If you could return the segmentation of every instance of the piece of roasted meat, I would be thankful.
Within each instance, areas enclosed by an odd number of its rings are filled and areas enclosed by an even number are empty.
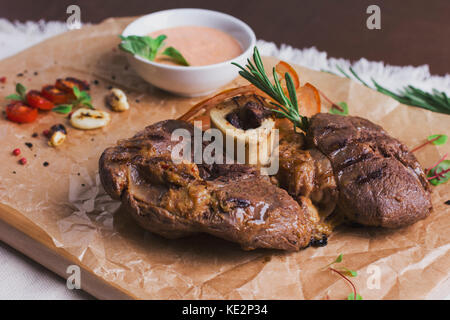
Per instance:
[[[177,120],[162,121],[148,127],[131,138],[120,141],[116,146],[106,149],[100,159],[100,178],[105,189],[114,199],[120,199],[137,222],[146,229],[168,238],[176,238],[201,232],[239,243],[244,249],[269,248],[288,250],[298,250],[309,245],[325,245],[334,221],[343,219],[365,225],[392,228],[406,226],[426,217],[431,212],[430,188],[423,171],[413,154],[397,140],[391,137],[380,127],[363,118],[326,114],[318,114],[310,118],[310,125],[306,135],[289,131],[279,142],[279,172],[271,177],[261,175],[257,166],[238,164],[196,164],[192,158],[177,164],[172,161],[171,153],[178,141],[171,141],[172,132],[176,129],[186,129],[193,138],[195,128],[189,123]],[[263,104],[250,106],[263,115],[265,109],[263,99],[251,99],[252,103]],[[236,119],[244,129],[247,125],[240,123],[256,112],[236,113]],[[241,99],[237,102],[248,109],[249,99]],[[209,145],[203,142],[202,150]]]
[[[430,193],[431,189],[423,170],[414,155],[399,141],[391,137],[379,126],[374,124],[368,120],[358,117],[323,114],[316,115],[311,118],[307,138],[309,145],[316,148],[330,160],[339,192],[338,209],[350,221],[369,226],[379,226],[389,228],[396,228],[412,224],[428,216],[432,208]]]
[[[308,214],[286,191],[272,184],[268,176],[261,176],[255,168],[245,165],[200,165],[186,161],[176,165],[171,159],[171,150],[179,141],[171,141],[171,134],[175,129],[184,128],[194,135],[194,127],[186,122],[175,120],[168,120],[151,125],[130,139],[120,141],[117,146],[106,149],[100,159],[100,178],[105,189],[114,199],[120,199],[140,225],[153,232],[168,238],[176,238],[202,232],[239,243],[244,249],[271,248],[287,250],[297,250],[308,245],[311,239],[312,229]]]

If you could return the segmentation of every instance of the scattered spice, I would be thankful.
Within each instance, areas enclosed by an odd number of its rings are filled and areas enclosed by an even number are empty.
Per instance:
[[[38,74],[38,72],[36,70],[33,74],[35,75],[33,76],[37,76]]]
[[[444,203],[447,205],[450,205],[450,200],[448,200]]]
[[[43,164],[44,168],[45,167],[49,166],[49,162],[45,161]]]
[[[97,84],[98,86],[99,82],[98,80],[94,80],[93,82],[96,86]]]
[[[80,173],[77,173],[78,176],[80,176]]]
[[[14,153],[12,154],[16,156],[20,155],[21,151],[19,148],[15,148],[17,149],[14,149],[12,153]]]
[[[6,80],[7,78],[3,76],[4,77],[0,77],[0,83],[4,84],[5,82],[6,84]]]
[[[111,90],[113,88],[110,84],[107,88],[109,90]]]
[[[32,134],[33,139],[34,138],[38,137],[38,132],[37,134],[36,132]]]
[[[11,172],[14,174],[16,174],[16,171]]]
[[[20,159],[19,162],[21,165],[25,165],[27,163],[27,159],[24,157]]]
[[[116,80],[116,76],[114,75],[113,74],[111,78],[113,79],[111,80]]]
[[[135,103],[140,103],[140,100],[138,99],[134,100],[137,102]]]
[[[46,137],[48,137],[50,133],[50,130],[48,129],[44,129],[46,130],[43,130],[42,134]]]
[[[82,187],[85,187],[85,184],[81,184]]]
[[[33,145],[33,144],[29,142],[25,142],[25,144],[28,148],[32,149]]]
[[[18,72],[17,77],[23,77],[23,73],[19,73]]]

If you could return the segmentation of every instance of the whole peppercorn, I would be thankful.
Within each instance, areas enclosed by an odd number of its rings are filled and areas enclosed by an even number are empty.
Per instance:
[[[21,150],[19,148],[15,148],[17,149],[14,149],[12,153],[13,153],[13,155],[17,156],[21,154]]]
[[[26,158],[24,157],[20,159],[19,162],[21,165],[25,165],[27,162]]]

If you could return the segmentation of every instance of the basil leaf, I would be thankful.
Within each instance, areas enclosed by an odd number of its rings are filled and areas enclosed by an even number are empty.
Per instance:
[[[23,100],[25,100],[26,94],[26,87],[20,83],[17,83],[16,86],[16,90],[17,94],[21,96]]]
[[[11,100],[15,100],[22,101],[23,99],[20,95],[16,94],[12,94],[7,96],[6,95],[6,99]]]
[[[448,136],[443,134],[437,134],[435,135],[431,135],[426,139],[429,141],[434,139],[437,138],[439,138],[432,142],[432,144],[437,145],[442,145],[446,143],[448,139]]]
[[[349,112],[347,103],[345,102],[340,102],[336,104],[341,107],[343,111],[342,111],[335,107],[332,107],[329,111],[330,114],[344,115],[348,115]]]
[[[64,105],[59,105],[53,108],[52,111],[55,112],[63,114],[67,114],[71,112],[72,110],[72,105],[68,104],[62,104]]]
[[[122,41],[120,45],[119,43],[119,48],[124,51],[132,54],[140,56],[148,60],[153,61],[167,36],[161,35],[155,38],[152,38],[148,36],[133,36],[135,35],[126,37],[119,36]]]
[[[83,105],[89,107],[91,109],[95,109],[91,103],[89,102],[86,102],[82,103]]]
[[[176,62],[179,64],[186,66],[189,66],[189,64],[178,50],[172,47],[169,47],[165,49],[162,54],[170,57]]]
[[[80,99],[81,95],[81,92],[78,87],[74,86],[73,89],[72,88],[74,94],[77,99]]]
[[[430,183],[436,186],[446,182],[450,179],[450,160],[445,160],[440,163],[434,168],[430,170],[426,177],[430,178],[434,177],[436,178],[434,178],[429,180]],[[435,176],[439,175],[436,177]]]

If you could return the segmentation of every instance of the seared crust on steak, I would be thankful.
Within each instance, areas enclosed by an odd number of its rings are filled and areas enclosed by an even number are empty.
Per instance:
[[[317,114],[310,119],[310,125],[307,135],[309,144],[315,147],[325,154],[331,162],[339,191],[338,208],[349,220],[363,225],[395,228],[409,225],[428,216],[432,208],[430,192],[430,188],[424,172],[414,155],[399,141],[391,137],[379,126],[363,118],[328,114]]]

